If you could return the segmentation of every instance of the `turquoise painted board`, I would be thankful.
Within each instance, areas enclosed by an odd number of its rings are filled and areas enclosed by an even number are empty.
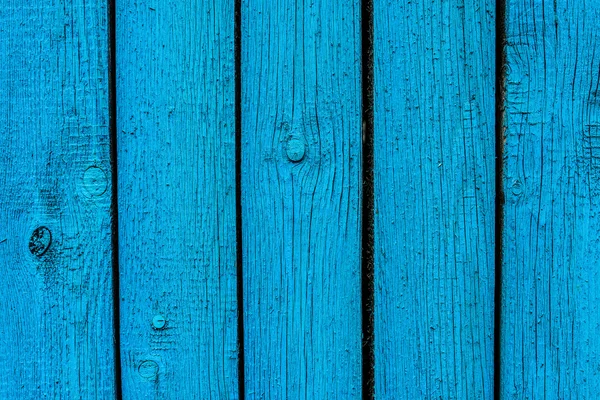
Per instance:
[[[566,2],[508,0],[506,19],[506,58],[504,131],[504,173],[503,180],[505,195],[503,240],[500,398],[505,399],[537,399],[543,394],[545,399],[596,399],[600,390],[600,279],[600,72],[600,3],[594,1]]]
[[[377,399],[492,399],[493,393],[495,151],[495,2],[490,0],[407,2],[374,0],[374,188],[375,216],[374,222],[375,360],[375,394]]]
[[[3,350],[0,354],[0,399],[55,399],[62,398],[109,399],[116,395],[112,289],[111,178],[109,134],[108,13],[105,2],[74,0],[67,6],[59,2],[34,2],[4,1],[0,10],[0,158],[0,256],[3,278],[0,287],[0,306],[3,312],[0,336]]]
[[[169,399],[371,399],[372,383],[376,399],[596,399],[600,390],[600,50],[600,3],[534,0],[481,0],[396,2],[380,0],[293,0],[153,1],[69,1],[26,4],[9,0],[0,10],[0,258],[4,267],[0,301],[5,319],[0,327],[0,398]]]
[[[245,353],[245,389],[247,399],[310,399],[361,398],[360,228],[361,152],[360,6],[358,0],[346,1],[316,0],[309,3],[293,1],[242,0],[241,17],[241,192]]]
[[[234,1],[170,1],[166,2],[118,0],[116,4],[116,50],[117,132],[121,309],[121,349],[123,384],[123,397],[128,399],[238,399],[238,375],[236,253]]]

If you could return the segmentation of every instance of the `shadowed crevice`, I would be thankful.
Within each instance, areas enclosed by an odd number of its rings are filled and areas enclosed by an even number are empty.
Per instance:
[[[496,74],[495,111],[496,109],[495,134],[496,143],[495,148],[496,155],[495,172],[495,190],[496,194],[495,207],[495,254],[494,258],[495,274],[494,354],[494,399],[500,399],[501,390],[500,386],[501,376],[501,328],[502,292],[503,238],[504,205],[503,174],[504,165],[503,161],[504,153],[504,123],[505,111],[504,104],[506,96],[505,82],[506,70],[506,54],[505,50],[506,38],[506,0],[497,0],[496,5],[496,63],[495,68]]]
[[[239,399],[245,399],[245,359],[244,336],[244,305],[243,282],[243,263],[242,240],[242,216],[241,193],[241,168],[242,157],[241,140],[241,69],[241,16],[242,0],[235,0],[234,23],[234,41],[235,63],[235,157],[236,197],[236,219],[237,269],[236,273],[237,277],[238,341],[238,369]]]
[[[120,269],[119,262],[119,223],[118,200],[118,181],[117,158],[117,111],[116,92],[117,88],[116,81],[116,8],[114,0],[109,0],[108,4],[109,44],[109,55],[108,59],[109,65],[109,74],[108,78],[109,90],[109,132],[110,154],[111,178],[112,182],[111,205],[111,222],[112,266],[113,313],[113,328],[115,363],[114,367],[115,371],[115,382],[116,400],[122,400],[122,387],[120,331],[120,286],[119,273]]]
[[[374,351],[374,198],[374,126],[373,103],[374,99],[373,74],[374,65],[373,48],[373,0],[362,0],[361,7],[361,47],[362,105],[363,139],[362,152],[362,185],[361,268],[361,301],[362,327],[362,381],[363,399],[373,399],[375,393],[374,368],[375,364]]]

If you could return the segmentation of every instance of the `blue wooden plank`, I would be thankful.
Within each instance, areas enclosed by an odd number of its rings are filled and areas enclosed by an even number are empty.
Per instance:
[[[503,181],[506,201],[504,209],[500,398],[506,399],[554,399],[596,399],[600,390],[600,280],[600,218],[600,11],[600,3],[596,1],[580,1],[508,0],[506,19],[506,51],[504,170]]]
[[[495,2],[491,0],[391,2],[384,0],[374,0],[374,108],[375,284],[375,394],[378,399],[491,399],[493,395],[495,148],[495,67]]]
[[[116,8],[118,175],[121,299],[121,352],[123,368],[123,397],[129,399],[238,399],[236,264],[234,19],[234,1],[149,1],[117,0]]]
[[[286,1],[242,0],[241,82],[242,100],[241,120],[242,132],[241,189],[245,349],[245,386],[248,399],[361,398],[360,227],[361,144],[360,9],[358,0],[346,1],[315,0],[311,2]]]
[[[106,1],[74,0],[66,2],[40,2],[4,1],[0,10],[0,149],[0,261],[3,277],[0,286],[0,306],[3,311],[3,321],[0,327],[0,399],[78,398],[95,399],[115,398],[111,228],[111,175],[109,138],[108,29]]]

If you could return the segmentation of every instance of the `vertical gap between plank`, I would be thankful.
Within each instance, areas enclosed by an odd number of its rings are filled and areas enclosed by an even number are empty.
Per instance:
[[[115,392],[117,400],[122,400],[122,386],[120,332],[120,318],[119,243],[119,229],[118,222],[119,218],[118,207],[118,181],[117,158],[117,116],[116,112],[117,108],[116,97],[116,9],[115,0],[108,0],[109,48],[109,78],[109,132],[111,176],[112,184],[111,213],[111,229],[112,235],[111,239],[112,249],[112,279],[113,301],[113,327],[115,363],[114,367],[115,371]]]
[[[363,162],[362,167],[362,190],[361,263],[361,290],[362,338],[362,399],[374,399],[375,394],[374,367],[374,247],[374,153],[373,76],[374,61],[373,52],[373,0],[362,0],[361,7],[361,55],[363,140],[362,155]]]
[[[495,67],[496,79],[496,102],[495,107],[496,111],[495,132],[496,146],[495,144],[496,160],[495,189],[496,193],[495,210],[495,251],[494,264],[495,268],[494,327],[494,399],[500,399],[501,389],[501,358],[502,354],[501,343],[502,286],[503,246],[504,197],[503,182],[504,167],[503,163],[504,143],[504,129],[505,111],[504,104],[506,96],[505,82],[506,54],[505,50],[506,38],[506,0],[497,0],[496,5],[496,63]]]
[[[244,336],[244,305],[243,282],[243,262],[242,239],[242,216],[241,193],[241,164],[242,160],[241,139],[241,69],[241,16],[242,0],[235,0],[234,11],[234,41],[235,63],[235,156],[236,196],[236,233],[237,257],[236,261],[237,269],[236,273],[237,277],[238,336],[238,375],[239,399],[245,399],[245,359]]]

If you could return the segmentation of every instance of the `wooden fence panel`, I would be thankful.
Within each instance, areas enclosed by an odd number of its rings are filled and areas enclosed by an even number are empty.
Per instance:
[[[502,399],[533,399],[542,397],[553,399],[596,399],[600,390],[600,279],[600,106],[600,6],[598,2],[535,1],[509,0],[507,4],[506,27],[506,55],[504,137],[504,186],[505,198],[503,239],[500,390]]]
[[[493,390],[494,283],[495,133],[495,2],[490,0],[393,2],[374,0],[374,95],[375,307],[375,391],[377,399],[492,399]]]
[[[121,347],[124,399],[238,399],[238,371],[236,269],[234,1],[176,1],[158,2],[118,0],[116,4],[117,130],[121,308]]]
[[[245,386],[248,399],[361,398],[360,229],[361,151],[360,7],[358,0],[344,1],[316,0],[308,3],[293,1],[242,0],[241,90],[242,94],[241,127],[241,186],[245,351]]]
[[[112,288],[111,177],[109,134],[108,12],[104,1],[73,0],[67,8],[60,2],[4,2],[0,8],[0,149],[0,257],[3,278],[0,287],[0,306],[4,312],[0,332],[3,348],[0,357],[0,399],[80,398],[95,399],[113,398],[116,394]]]
[[[243,390],[247,399],[358,399],[370,396],[369,356],[363,359],[362,336],[373,334],[375,398],[380,399],[475,399],[596,398],[600,392],[600,280],[600,53],[600,5],[588,2],[506,0],[499,3],[500,28],[497,32],[495,0],[391,2],[382,0],[312,1],[229,0],[209,2],[116,0],[114,14],[96,0],[21,4],[9,0],[0,10],[0,148],[0,260],[4,266],[0,302],[6,318],[0,329],[0,398],[173,399],[239,399]],[[361,264],[373,262],[374,332],[363,331],[361,307],[372,293]],[[373,89],[363,73],[363,29],[373,27]],[[373,238],[362,221],[374,198]],[[496,40],[502,41],[502,71],[496,71]],[[496,72],[501,73],[500,108],[495,109]],[[373,90],[373,110],[365,110],[361,96]],[[110,85],[116,83],[116,115],[111,115]],[[116,125],[115,160],[111,160],[111,120]],[[115,294],[113,268],[119,268],[120,297]],[[501,278],[500,304],[495,304],[495,277]],[[234,32],[238,21],[241,37],[236,61]],[[115,49],[111,52],[111,17],[115,19]],[[243,295],[243,320],[238,321],[238,298]],[[121,343],[115,342],[117,309]],[[116,54],[115,71],[110,70],[110,54]]]

